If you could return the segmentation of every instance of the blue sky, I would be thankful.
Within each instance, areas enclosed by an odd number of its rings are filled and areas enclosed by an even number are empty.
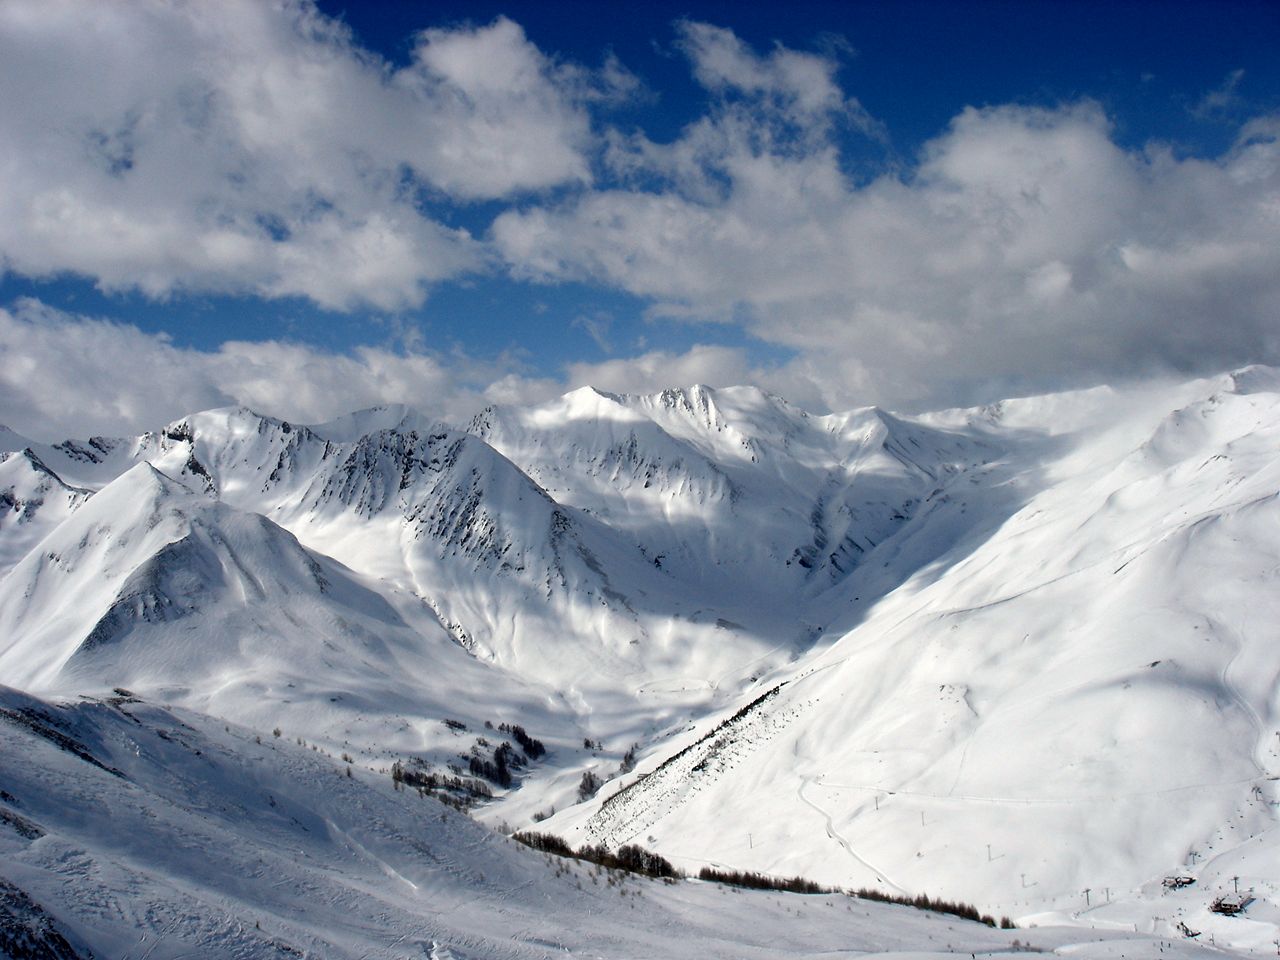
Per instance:
[[[1280,67],[1274,52],[1280,36],[1280,11],[1268,2],[1093,2],[1089,0],[980,2],[901,0],[895,2],[683,3],[609,4],[589,2],[441,3],[326,1],[319,7],[351,25],[360,41],[393,61],[407,57],[410,36],[425,25],[490,21],[503,14],[517,21],[544,51],[592,65],[609,49],[653,87],[658,99],[618,112],[621,119],[643,125],[655,138],[672,138],[705,108],[705,98],[673,46],[672,23],[685,18],[726,26],[759,51],[780,43],[805,51],[844,44],[842,81],[891,131],[894,148],[909,158],[926,140],[938,134],[963,106],[1014,102],[1052,104],[1088,95],[1103,102],[1119,125],[1118,140],[1137,146],[1151,138],[1176,140],[1185,150],[1216,153],[1229,144],[1233,132],[1228,124],[1201,122],[1189,110],[1237,69],[1247,72],[1242,97],[1251,95],[1254,107],[1275,109],[1280,91]],[[433,18],[423,21],[424,6]]]
[[[46,436],[80,423],[108,432],[151,426],[198,406],[240,401],[299,420],[401,399],[457,419],[484,402],[533,402],[587,382],[624,391],[692,381],[757,383],[818,410],[874,402],[913,409],[1148,375],[1204,373],[1248,362],[1280,362],[1280,7],[1266,3],[872,3],[704,4],[257,2],[141,6],[15,0],[0,11],[0,260],[0,422]]]

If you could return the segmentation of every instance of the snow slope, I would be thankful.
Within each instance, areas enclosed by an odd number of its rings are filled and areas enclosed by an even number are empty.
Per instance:
[[[572,741],[575,728],[559,729],[543,704],[544,692],[499,669],[479,663],[458,646],[419,599],[366,580],[332,560],[307,550],[292,535],[261,515],[241,511],[174,480],[144,461],[104,487],[0,580],[0,635],[13,639],[0,650],[0,676],[31,691],[106,691],[119,686],[250,724],[262,732],[281,727],[294,736],[348,747],[369,762],[407,752],[441,762],[456,759],[458,735],[442,723],[447,717],[482,728],[485,719],[514,720]]]
[[[693,584],[702,603],[758,616],[762,610],[776,610],[778,623],[801,616],[806,600],[841,582],[918,511],[924,498],[955,475],[992,457],[997,449],[979,437],[909,422],[873,408],[827,417],[814,417],[754,388],[713,389],[697,386],[650,396],[617,396],[583,388],[552,404],[530,410],[486,409],[470,427],[562,501],[593,514],[630,539],[674,583]],[[753,585],[749,595],[741,589],[744,579]]]
[[[582,390],[534,409],[489,408],[462,432],[403,408],[381,408],[309,428],[234,408],[196,414],[140,437],[23,445],[0,464],[9,511],[0,518],[0,679],[43,695],[107,694],[113,686],[352,755],[362,769],[380,770],[396,759],[463,768],[505,741],[499,724],[521,724],[550,748],[478,815],[520,826],[555,808],[543,826],[577,842],[642,843],[691,868],[707,863],[967,900],[1012,916],[1177,933],[1179,922],[1236,946],[1263,950],[1280,932],[1276,827],[1280,765],[1280,591],[1280,373],[1250,367],[1209,380],[1094,389],[907,418],[872,408],[816,417],[758,390],[695,387],[636,397]],[[1211,918],[1207,902],[1236,885],[1257,895],[1243,919]],[[610,781],[593,801],[576,803],[584,770]],[[1195,887],[1166,895],[1159,882],[1172,872],[1199,878]],[[635,743],[640,766],[620,774],[623,752]]]
[[[570,836],[614,845],[640,838],[674,857],[906,890],[963,891],[989,908],[1025,917],[1052,911],[1080,915],[1108,898],[1114,903],[1099,915],[1169,933],[1179,921],[1213,929],[1207,900],[1238,885],[1257,893],[1256,922],[1218,920],[1219,935],[1262,949],[1276,937],[1280,787],[1280,589],[1280,401],[1273,372],[1251,370],[1210,382],[1128,396],[1059,397],[946,416],[981,431],[1026,431],[1048,457],[1000,465],[985,483],[1018,488],[1024,504],[978,545],[963,541],[936,569],[926,566],[871,607],[854,628],[833,641],[749,714],[681,754],[658,750],[638,771],[650,777],[549,822]],[[1198,876],[1201,885],[1175,909],[1149,903],[1164,875]],[[1066,429],[1061,407],[1106,410]],[[682,748],[713,726],[709,721],[673,745]]]
[[[0,576],[24,556],[51,530],[71,515],[91,495],[88,490],[67,485],[41,461],[28,446],[14,452],[0,453]]]
[[[122,697],[62,704],[0,688],[0,951],[24,944],[38,957],[193,957],[458,958],[499,960],[556,956],[714,958],[849,956],[871,953],[908,958],[1005,953],[1023,937],[1037,948],[1087,960],[1117,956],[1195,958],[1216,955],[1205,948],[1119,933],[1105,935],[1060,929],[1002,931],[943,915],[837,897],[740,892],[700,882],[667,883],[607,874],[581,864],[548,860],[426,797],[392,789],[391,781],[283,740],[255,741],[244,728]]]

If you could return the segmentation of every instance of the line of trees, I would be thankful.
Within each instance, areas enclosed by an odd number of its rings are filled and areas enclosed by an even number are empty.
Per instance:
[[[872,889],[846,890],[842,888],[824,886],[802,877],[779,878],[756,872],[703,867],[697,876],[700,880],[752,889],[778,891],[809,895],[820,894],[840,894],[873,901],[898,904],[955,916],[994,927],[1013,929],[1016,925],[1007,917],[996,918],[982,913],[974,906],[960,901],[950,901],[922,894],[914,896],[899,896]],[[575,859],[653,877],[682,880],[687,875],[660,855],[636,845],[627,845],[614,852],[601,844],[583,846],[575,850],[564,839],[552,834],[522,831],[513,834],[513,839],[536,850],[557,856]]]
[[[813,881],[798,876],[789,878],[779,878],[755,872],[742,871],[719,870],[709,867],[702,867],[698,876],[700,880],[756,889],[784,891],[803,894],[824,894],[842,892],[834,888],[822,886]]]
[[[615,852],[603,845],[585,845],[575,850],[561,838],[551,834],[531,832],[518,832],[513,835],[513,839],[536,850],[562,857],[571,858],[600,865],[610,869],[620,870],[652,877],[676,879],[683,878],[685,874],[660,855],[636,845],[624,845]]]

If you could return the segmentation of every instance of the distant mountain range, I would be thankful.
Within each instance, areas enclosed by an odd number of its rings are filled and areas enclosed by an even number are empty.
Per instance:
[[[0,683],[39,703],[128,697],[294,747],[323,749],[391,788],[391,765],[487,822],[556,833],[577,843],[643,844],[693,872],[704,865],[808,876],[823,883],[964,900],[1026,921],[1119,924],[1164,935],[1228,922],[1207,913],[1207,894],[1170,902],[1161,883],[1171,873],[1196,877],[1201,891],[1252,888],[1256,928],[1224,928],[1222,943],[1263,944],[1280,926],[1280,371],[1255,366],[1206,380],[1101,388],[908,417],[874,408],[817,416],[757,389],[693,387],[634,397],[581,389],[540,407],[489,407],[462,428],[404,407],[375,408],[319,425],[295,425],[241,408],[198,412],[143,436],[39,443],[0,431]]]

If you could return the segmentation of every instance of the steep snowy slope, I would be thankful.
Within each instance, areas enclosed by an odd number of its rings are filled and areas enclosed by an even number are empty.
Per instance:
[[[67,485],[41,461],[28,446],[16,452],[0,453],[0,578],[46,534],[64,520],[89,497],[89,491]]]
[[[783,686],[704,740],[710,722],[651,756],[638,770],[650,776],[548,823],[574,837],[616,844],[639,838],[672,855],[776,872],[802,872],[830,880],[971,896],[989,908],[1024,916],[1050,911],[1080,911],[1112,899],[1096,918],[1171,929],[1180,918],[1196,928],[1209,927],[1208,900],[1239,885],[1260,897],[1251,921],[1219,921],[1218,937],[1263,946],[1276,935],[1280,724],[1280,401],[1274,371],[1248,370],[1212,382],[1118,395],[1108,391],[1006,403],[997,408],[940,415],[937,420],[1004,435],[1007,448],[1037,451],[996,466],[987,481],[992,490],[1010,486],[1024,504],[976,543],[967,539],[875,604],[856,627],[814,656]],[[1175,908],[1136,905],[1172,873],[1200,877],[1201,887]]]
[[[546,665],[556,658],[555,679],[574,666],[588,678],[604,660],[616,675],[643,669],[630,642],[646,636],[640,615],[612,585],[611,575],[640,588],[653,576],[634,549],[619,551],[609,530],[557,504],[510,463],[477,438],[440,425],[424,431],[403,428],[422,419],[408,411],[370,411],[318,429],[341,438],[373,425],[380,428],[341,443],[308,428],[261,416],[240,407],[199,413],[134,440],[95,440],[38,448],[56,472],[88,487],[99,487],[139,463],[150,463],[189,486],[284,525],[308,544],[390,584],[421,596],[460,643],[479,654],[533,676],[546,675]],[[585,648],[574,657],[565,644]],[[381,428],[390,415],[398,427]],[[661,630],[655,645],[667,644]]]
[[[1058,929],[1000,931],[952,917],[845,898],[746,892],[692,881],[674,884],[606,874],[582,864],[551,861],[409,791],[394,791],[389,777],[370,775],[281,739],[257,743],[245,728],[123,697],[58,705],[0,687],[0,953],[49,957],[192,957],[449,958],[519,960],[556,956],[709,958],[850,956],[947,957],[967,952],[995,956],[1028,939],[1035,947],[1089,960],[1120,956],[1177,960],[1221,955],[1201,948],[1117,932],[1106,935]]]
[[[813,628],[798,629],[791,612],[763,602],[741,603],[740,576],[722,577],[719,597],[709,595],[698,577],[676,577],[657,568],[642,542],[571,502],[560,503],[480,438],[439,425],[426,430],[378,429],[345,443],[325,438],[320,433],[342,437],[387,419],[421,423],[410,411],[375,411],[315,430],[232,408],[197,414],[136,439],[68,442],[40,450],[61,476],[94,488],[142,461],[242,509],[269,516],[307,545],[424,600],[460,643],[478,655],[531,677],[571,688],[573,698],[589,697],[591,689],[660,688],[662,698],[699,702],[720,677],[746,677],[757,661],[781,662],[810,640]],[[714,569],[715,563],[694,557],[691,569]],[[689,516],[675,535],[689,536]]]
[[[521,674],[568,686],[578,699],[627,687],[678,706],[695,706],[801,654],[826,627],[827,608],[810,602],[861,568],[883,570],[867,558],[898,536],[918,512],[947,510],[944,492],[960,474],[994,457],[992,442],[957,431],[910,423],[876,410],[816,419],[760,391],[694,388],[646,397],[615,398],[586,389],[533,411],[490,410],[476,420],[473,436],[435,425],[406,408],[378,408],[311,429],[233,408],[200,413],[135,439],[70,441],[37,451],[64,482],[95,489],[141,461],[244,510],[269,516],[309,546],[426,601],[461,645]]]
[[[304,549],[292,535],[260,515],[242,512],[181,484],[144,462],[105,487],[39,544],[0,583],[0,676],[29,690],[101,691],[122,687],[240,720],[264,733],[278,727],[313,742],[346,743],[367,763],[386,762],[409,751],[444,765],[468,747],[442,720],[448,718],[480,727],[490,718],[527,724],[544,735],[573,742],[578,728],[545,707],[545,693],[496,668],[480,664],[456,645],[419,599],[370,583],[333,561]]]
[[[0,424],[0,452],[13,452],[20,451],[32,445],[32,441],[15,432],[3,424]]]
[[[961,473],[995,457],[998,447],[968,434],[911,423],[874,408],[816,418],[754,388],[713,389],[697,386],[650,396],[616,396],[584,388],[546,406],[532,409],[487,408],[471,427],[563,502],[582,508],[625,535],[673,582],[694,584],[702,604],[745,617],[771,611],[780,614],[770,626],[775,632],[802,616],[808,599],[841,582],[916,514],[922,502]]]
[[[517,469],[476,437],[438,426],[425,434],[380,431],[362,437],[315,476],[302,497],[277,508],[274,515],[323,550],[410,589],[428,601],[461,644],[479,655],[532,676],[574,680],[592,665],[628,672],[629,643],[641,632],[624,596],[612,586],[611,573],[631,583],[645,575],[638,558],[604,566],[597,557],[613,552],[609,532],[561,507]]]

